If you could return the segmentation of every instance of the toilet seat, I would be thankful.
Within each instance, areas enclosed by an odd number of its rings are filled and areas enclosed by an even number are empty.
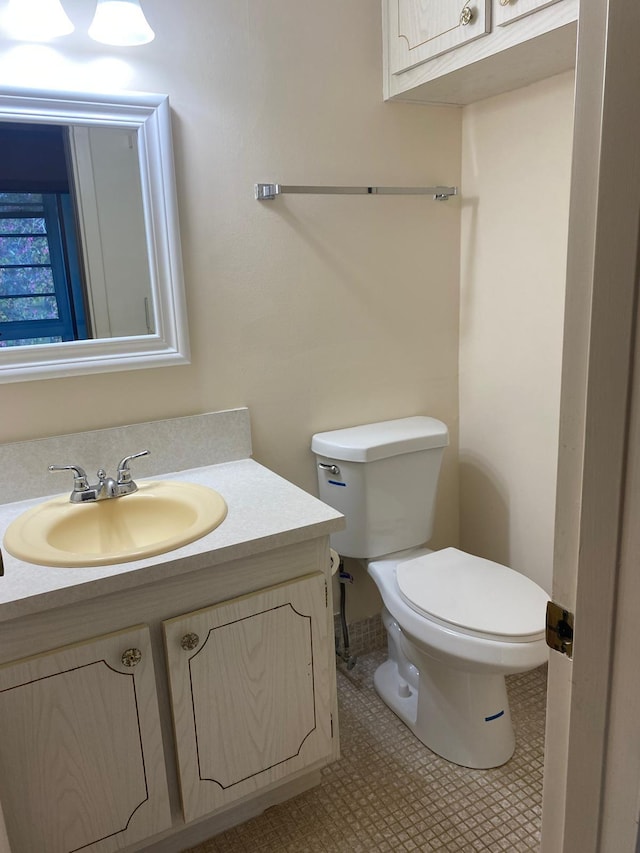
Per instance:
[[[543,638],[545,631],[545,614],[548,597],[545,591],[527,577],[503,565],[470,555],[453,547],[397,562],[396,581],[401,597],[410,608],[425,617],[457,631],[489,639],[529,642]]]

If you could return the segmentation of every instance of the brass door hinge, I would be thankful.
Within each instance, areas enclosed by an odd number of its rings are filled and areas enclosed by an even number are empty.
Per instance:
[[[574,614],[556,603],[549,600],[547,604],[546,619],[546,643],[552,649],[572,658],[574,626]]]

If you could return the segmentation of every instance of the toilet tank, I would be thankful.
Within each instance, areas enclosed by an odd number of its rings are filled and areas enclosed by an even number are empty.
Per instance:
[[[448,443],[448,431],[445,423],[430,417],[416,416],[314,434],[311,446],[318,460],[319,498],[345,515],[347,529],[331,536],[331,545],[342,557],[373,558],[424,544],[431,538],[438,480],[443,452]]]

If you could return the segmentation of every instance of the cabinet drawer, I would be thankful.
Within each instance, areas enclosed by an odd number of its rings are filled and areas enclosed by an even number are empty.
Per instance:
[[[451,0],[388,0],[386,9],[389,43],[391,73],[399,74],[438,56],[484,36],[490,31],[490,0],[473,0],[456,2]]]
[[[564,0],[494,0],[494,26],[505,26],[549,6],[553,5]]]

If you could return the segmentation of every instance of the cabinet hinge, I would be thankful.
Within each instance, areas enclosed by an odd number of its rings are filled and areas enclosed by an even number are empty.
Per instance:
[[[328,608],[328,584],[326,580],[325,581],[325,607]]]
[[[547,603],[546,620],[546,643],[552,649],[565,655],[569,658],[572,659],[574,627],[574,614],[554,602],[550,601]]]

